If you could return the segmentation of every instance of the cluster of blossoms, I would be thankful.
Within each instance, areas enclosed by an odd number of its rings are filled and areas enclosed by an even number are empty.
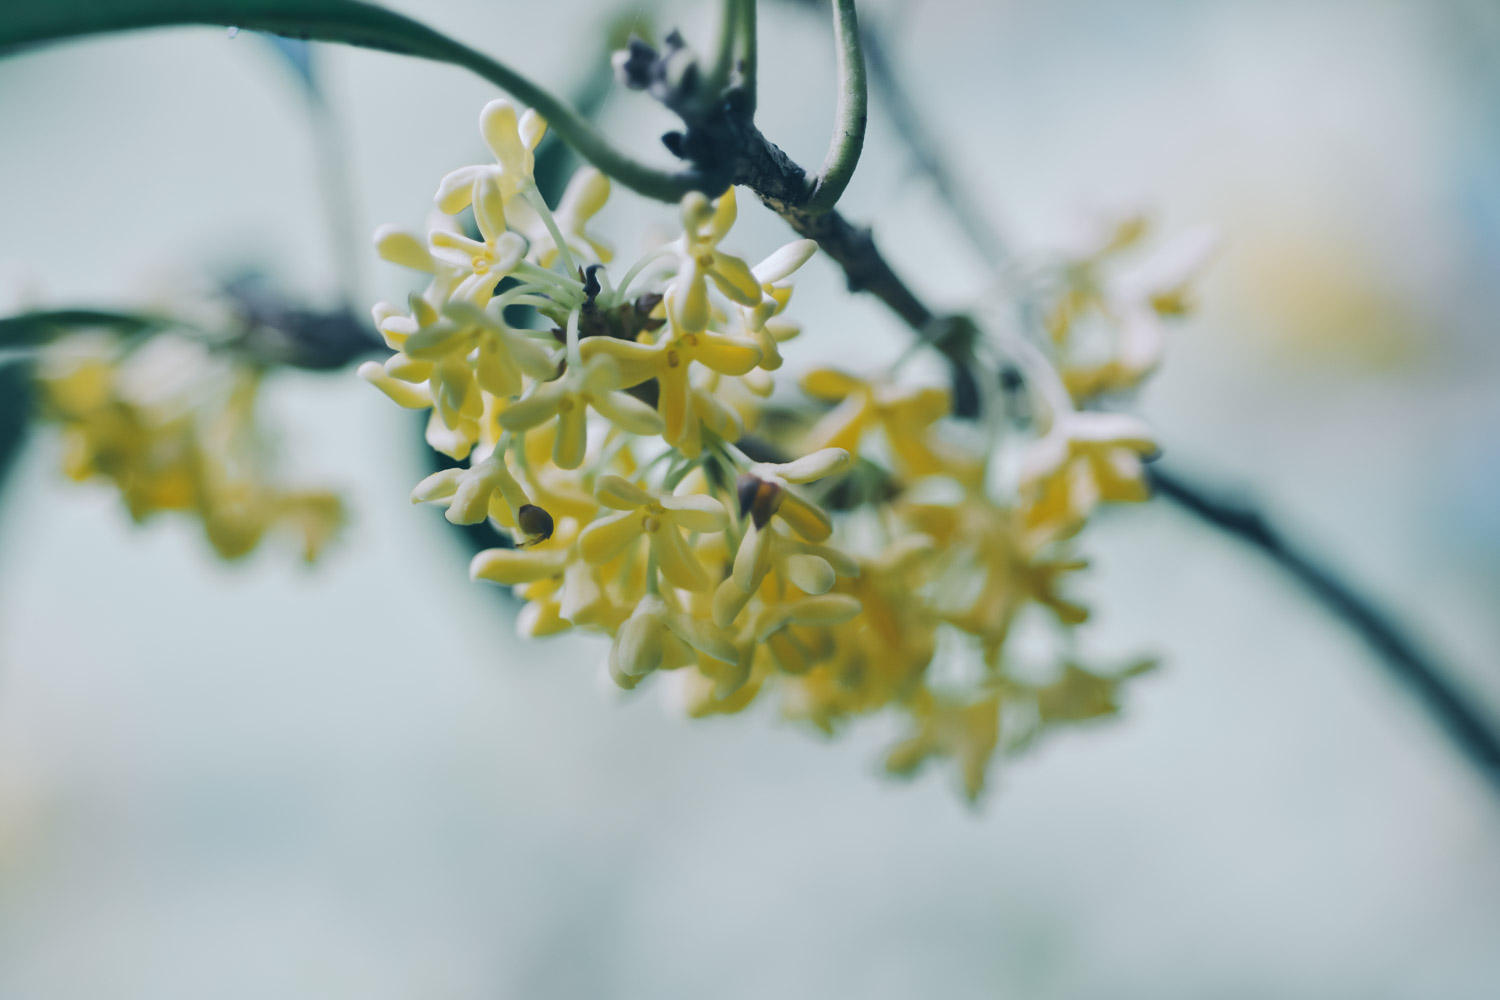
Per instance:
[[[1044,674],[1019,669],[1006,641],[1029,606],[1067,630],[1089,614],[1065,592],[1070,577],[1086,565],[1068,547],[1098,502],[1145,498],[1142,457],[1155,448],[1148,430],[1133,418],[1076,407],[1054,362],[1038,351],[1039,380],[1053,383],[1033,433],[982,437],[954,425],[950,390],[828,368],[803,373],[799,400],[770,402],[784,346],[800,329],[783,315],[792,293],[789,277],[816,251],[812,241],[790,242],[754,266],[721,248],[736,218],[736,192],[682,199],[683,234],[611,279],[611,248],[588,229],[609,194],[609,179],[590,167],[579,171],[554,209],[545,204],[533,178],[533,151],[546,129],[539,117],[498,99],[482,109],[480,131],[496,162],[460,168],[441,180],[435,202],[452,220],[424,235],[384,226],[374,239],[380,256],[428,276],[404,306],[377,304],[373,318],[393,354],[359,373],[402,407],[428,411],[427,442],[461,464],[417,483],[412,500],[441,506],[456,525],[491,521],[514,541],[473,558],[471,577],[513,587],[524,603],[518,630],[529,638],[580,629],[608,635],[607,673],[623,689],[667,671],[692,716],[733,713],[769,696],[785,715],[830,733],[848,720],[889,710],[906,717],[909,731],[886,759],[892,773],[910,773],[934,756],[954,758],[969,796],[978,796],[995,751],[1022,747],[1044,728],[1114,713],[1119,683],[1143,664],[1104,676],[1071,660]],[[1070,321],[1061,319],[1058,355]]]
[[[108,479],[117,489],[137,523],[164,511],[184,512],[200,519],[209,542],[222,558],[235,559],[251,552],[270,531],[290,534],[300,542],[305,560],[314,561],[344,524],[343,502],[327,490],[282,487],[276,480],[269,443],[255,411],[263,369],[192,337],[161,333],[141,342],[108,333],[82,332],[63,337],[43,349],[35,370],[44,418],[58,425],[64,441],[64,472],[74,480]]]

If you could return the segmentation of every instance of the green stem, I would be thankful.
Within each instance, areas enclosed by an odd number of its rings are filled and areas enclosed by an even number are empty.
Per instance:
[[[757,37],[757,9],[756,0],[740,0],[738,7],[740,22],[737,38],[737,46],[740,82],[744,95],[744,106],[747,116],[753,119],[757,105],[758,68]]]
[[[566,331],[566,357],[569,373],[578,373],[581,378],[582,364],[579,343],[579,310],[573,310],[569,313]]]
[[[576,280],[578,270],[570,251],[550,208],[533,182],[524,190],[524,197],[542,220],[555,245],[560,261],[568,278]]]
[[[740,21],[738,14],[739,0],[722,0],[720,27],[714,62],[704,81],[702,91],[704,101],[711,105],[718,103],[727,87],[731,73]]]
[[[854,0],[835,0],[833,10],[839,90],[834,134],[820,171],[811,182],[809,198],[802,207],[807,213],[816,215],[829,211],[838,201],[853,175],[861,153],[867,124],[867,88],[865,67]]]
[[[49,0],[11,5],[0,20],[0,51],[22,46],[114,31],[184,25],[229,26],[307,39],[354,45],[456,65],[476,73],[542,114],[560,138],[601,171],[641,195],[673,203],[692,190],[715,193],[698,170],[667,171],[644,164],[615,147],[596,128],[562,100],[500,62],[401,14],[357,0]]]
[[[540,266],[530,261],[522,260],[511,273],[514,277],[523,278],[545,294],[551,295],[565,303],[581,302],[585,297],[582,285],[578,280]]]
[[[670,244],[644,254],[626,273],[610,301],[617,303],[624,302],[624,297],[631,284],[649,265],[674,252]]]

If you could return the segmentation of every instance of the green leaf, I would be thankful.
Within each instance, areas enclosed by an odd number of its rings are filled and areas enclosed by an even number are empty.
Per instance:
[[[453,64],[471,70],[542,114],[559,137],[606,174],[646,196],[673,203],[693,189],[716,195],[727,185],[727,178],[711,178],[696,170],[669,172],[643,164],[614,147],[596,128],[561,100],[505,65],[404,15],[358,0],[6,0],[0,4],[0,51],[110,32],[169,26],[201,25],[237,27],[295,38],[348,44]]]

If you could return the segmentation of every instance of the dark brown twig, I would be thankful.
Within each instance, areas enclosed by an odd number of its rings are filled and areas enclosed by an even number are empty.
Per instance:
[[[1304,587],[1330,612],[1359,635],[1398,681],[1418,697],[1463,754],[1500,791],[1500,743],[1493,729],[1447,679],[1450,672],[1439,667],[1430,653],[1419,648],[1415,639],[1394,623],[1394,618],[1337,572],[1288,539],[1261,510],[1242,498],[1203,486],[1157,462],[1147,468],[1154,493],[1215,528],[1256,549]]]

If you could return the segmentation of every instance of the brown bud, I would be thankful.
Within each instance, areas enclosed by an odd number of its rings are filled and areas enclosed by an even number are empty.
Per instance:
[[[741,516],[749,516],[757,529],[764,528],[779,507],[782,499],[782,491],[779,485],[746,473],[739,477],[737,483],[737,493]]]
[[[544,508],[531,504],[524,504],[517,510],[517,524],[526,539],[517,545],[522,548],[537,544],[550,538],[554,530],[554,519]]]

